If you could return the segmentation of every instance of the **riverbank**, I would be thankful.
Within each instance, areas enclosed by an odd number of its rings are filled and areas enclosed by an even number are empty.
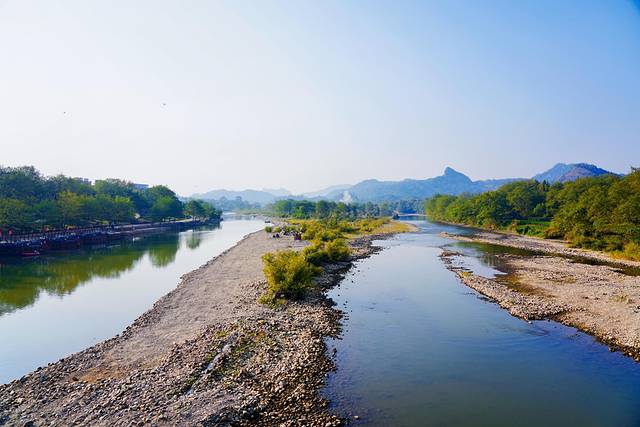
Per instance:
[[[325,375],[334,366],[326,355],[323,337],[338,334],[340,313],[333,309],[323,292],[339,280],[352,262],[329,265],[318,279],[318,287],[302,301],[288,303],[282,308],[275,311],[256,302],[266,288],[260,256],[265,253],[285,249],[299,249],[307,244],[288,237],[275,239],[261,231],[249,235],[235,246],[196,270],[183,276],[177,288],[159,300],[120,335],[49,365],[8,384],[0,386],[0,425],[213,425],[230,423],[260,425],[339,425],[341,421],[326,410],[327,402],[318,396],[317,389],[322,386]],[[368,256],[376,250],[369,243],[378,236],[373,235],[353,240],[353,260]]]
[[[144,235],[156,234],[171,231],[182,231],[208,225],[219,226],[221,220],[207,221],[192,219],[161,222],[129,224],[123,225],[86,227],[26,234],[5,236],[0,240],[0,256],[21,257],[32,257],[56,251],[66,251],[88,247],[101,246],[107,244],[114,244],[118,242]]]
[[[472,235],[462,235],[443,232],[443,236],[462,241],[491,244],[544,253],[566,257],[583,258],[608,263],[640,268],[640,261],[636,261],[619,258],[615,258],[604,252],[586,249],[569,247],[567,242],[559,240],[537,238],[508,233],[484,231],[474,228],[468,227],[479,232]],[[455,225],[464,228],[465,226],[459,225]]]
[[[614,349],[619,349],[640,362],[640,278],[637,274],[638,262],[615,259],[598,252],[566,247],[562,242],[487,232],[482,232],[475,235],[459,235],[441,232],[443,236],[461,241],[489,244],[534,251],[531,255],[502,254],[497,256],[506,275],[489,278],[475,274],[464,266],[461,253],[445,250],[441,256],[448,268],[457,274],[462,282],[498,303],[513,315],[527,320],[540,319],[552,319],[591,334]]]

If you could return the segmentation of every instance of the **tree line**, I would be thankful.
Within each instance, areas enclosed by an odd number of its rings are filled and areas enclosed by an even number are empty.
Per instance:
[[[377,217],[392,216],[395,211],[410,213],[422,212],[424,201],[415,200],[375,203],[370,202],[364,203],[348,203],[321,200],[317,201],[285,199],[276,201],[265,209],[265,212],[280,217],[287,217],[299,219],[326,219],[330,218],[343,219],[352,219],[367,217]]]
[[[93,183],[85,179],[68,177],[63,175],[46,177],[30,165],[22,167],[0,167],[0,230],[19,233],[73,227],[144,221],[160,221],[190,217],[201,219],[220,219],[221,213],[209,204],[198,200],[193,200],[183,203],[172,190],[165,186],[160,185],[144,188],[120,179],[110,179],[98,180]]]
[[[640,171],[633,168],[631,173],[622,177],[613,175],[579,179],[573,182],[552,184],[532,180],[509,183],[496,190],[476,195],[464,194],[459,196],[439,195],[425,201],[425,213],[432,220],[450,222],[487,228],[508,229],[524,234],[538,235],[542,237],[567,239],[574,246],[606,251],[623,255],[629,258],[640,259]]]

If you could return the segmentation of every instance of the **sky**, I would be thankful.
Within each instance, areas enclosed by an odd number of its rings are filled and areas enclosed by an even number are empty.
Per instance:
[[[561,162],[589,162],[615,172],[627,172],[632,165],[640,166],[640,1],[630,0],[378,1],[159,1],[0,1],[0,164],[7,166],[32,165],[48,175],[61,173],[93,179],[116,177],[140,183],[167,184],[183,196],[212,189],[285,188],[297,193],[373,178],[384,180],[433,177],[449,165],[475,179],[531,176]]]

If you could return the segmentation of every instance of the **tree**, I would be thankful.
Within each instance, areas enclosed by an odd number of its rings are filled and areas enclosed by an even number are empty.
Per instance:
[[[316,203],[315,208],[315,217],[318,218],[322,219],[326,218],[330,215],[331,209],[330,203],[326,201],[322,200],[321,200]]]
[[[192,218],[197,219],[212,221],[216,221],[220,220],[221,213],[210,204],[204,201],[200,200],[189,200],[184,206],[184,213]]]
[[[154,186],[146,190],[145,196],[150,206],[148,217],[155,221],[159,221],[170,218],[178,218],[183,216],[183,205],[177,197],[175,193],[167,187],[162,185],[157,186]]]
[[[160,221],[171,218],[178,218],[182,216],[182,205],[180,201],[176,198],[168,196],[161,196],[156,198],[154,202],[151,207],[150,212],[151,219],[155,221]]]
[[[43,195],[44,189],[44,179],[34,167],[30,166],[8,168],[0,167],[0,198],[7,198],[29,202],[34,202]]]
[[[21,200],[6,198],[0,199],[0,229],[6,230],[9,229],[21,231],[28,228],[31,221],[31,212],[27,204]]]
[[[77,194],[67,191],[66,191],[59,194],[57,200],[57,208],[60,213],[61,225],[76,225],[81,222],[82,214],[82,200]]]

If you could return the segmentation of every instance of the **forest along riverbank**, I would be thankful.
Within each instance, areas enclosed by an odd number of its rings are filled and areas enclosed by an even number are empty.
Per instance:
[[[178,287],[159,300],[120,335],[38,370],[8,384],[0,386],[0,424],[19,425],[139,425],[147,423],[158,425],[209,425],[220,423],[271,425],[338,425],[341,421],[326,411],[327,403],[317,393],[333,363],[326,357],[323,337],[337,334],[339,314],[324,297],[324,289],[336,283],[352,263],[346,262],[327,266],[318,281],[319,286],[302,301],[287,303],[283,309],[275,310],[256,302],[266,287],[262,270],[261,254],[284,249],[299,249],[307,244],[288,237],[275,239],[261,231],[249,235],[235,246],[184,277]],[[374,236],[352,240],[353,259],[364,258],[376,250],[369,245]]]
[[[454,248],[444,252],[441,256],[450,270],[454,271],[465,284],[496,301],[514,315],[528,320],[549,318],[574,327],[593,335],[605,343],[640,361],[640,262],[615,259],[598,252],[567,247],[561,242],[498,233],[484,232],[463,235],[445,232],[441,236],[461,241],[521,249],[530,253],[513,254],[505,253],[496,255],[496,259],[507,274],[489,278],[476,274],[464,266],[460,259],[464,255]]]

